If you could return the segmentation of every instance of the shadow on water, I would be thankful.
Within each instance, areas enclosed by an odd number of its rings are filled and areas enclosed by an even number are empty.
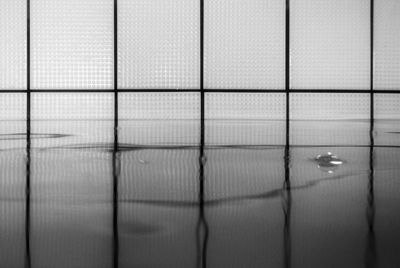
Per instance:
[[[288,187],[290,187],[290,191],[304,190],[305,189],[316,186],[321,183],[333,180],[339,180],[349,178],[355,175],[359,175],[361,173],[349,173],[351,174],[333,176],[326,178],[315,179],[301,185],[295,186],[286,186],[282,188],[279,188],[262,193],[256,194],[222,198],[218,199],[208,200],[204,201],[204,206],[210,207],[215,206],[223,205],[227,203],[234,202],[243,202],[255,200],[266,200],[270,199],[279,198],[287,194]],[[194,207],[199,206],[199,202],[193,201],[154,200],[136,199],[123,199],[119,201],[121,202],[134,203],[139,204],[152,205],[157,206],[180,207]]]

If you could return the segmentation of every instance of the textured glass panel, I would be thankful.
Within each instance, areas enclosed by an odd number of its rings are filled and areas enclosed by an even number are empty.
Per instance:
[[[334,146],[332,147],[321,147],[291,148],[291,207],[291,236],[292,262],[296,263],[298,267],[326,267],[329,263],[328,267],[365,267],[366,242],[368,223],[366,213],[367,209],[369,168],[369,148],[341,147]],[[319,154],[331,152],[347,162],[332,170],[321,168],[312,158]]]
[[[108,93],[32,93],[31,114],[32,148],[31,157],[32,161],[31,172],[31,244],[32,266],[37,267],[110,267],[112,253],[110,243],[112,239],[112,192],[113,158],[110,151],[113,145],[114,110],[113,93]]]
[[[400,13],[400,2],[397,0],[375,0],[374,39],[374,89],[400,89],[400,19],[399,21]]]
[[[198,145],[200,136],[200,94],[196,93],[119,93],[119,125],[120,129],[119,134],[119,141],[123,143],[145,145]]]
[[[204,64],[205,88],[249,89],[284,88],[285,74],[285,1],[277,0],[211,0],[205,2],[205,39]]]
[[[185,89],[199,88],[200,78],[200,57],[199,53],[200,41],[200,16],[199,1],[195,0],[118,0],[118,7],[119,28],[118,33],[118,63],[119,67],[118,80],[119,88],[162,88]]]
[[[206,125],[205,129],[206,140],[206,144],[219,145],[259,145],[284,144],[285,138],[285,131],[286,105],[285,94],[239,93],[208,93],[205,97],[205,111]]]
[[[113,0],[33,0],[31,4],[31,28],[32,72],[31,76],[32,88],[41,89],[93,89],[112,88],[113,84]]]
[[[268,149],[252,148],[230,148],[222,147],[206,150],[205,181],[205,213],[209,231],[207,254],[207,262],[212,267],[283,267],[283,257],[284,253],[283,240],[284,213],[282,204],[284,199],[283,188],[284,175],[283,154],[283,148]]]
[[[291,55],[291,89],[369,89],[370,67],[370,6],[368,1],[360,0],[297,0],[291,2],[291,34],[290,39]]]
[[[374,126],[375,138],[375,145],[400,145],[400,95],[396,94],[374,94],[374,116],[375,122]]]
[[[10,149],[18,149],[24,151],[26,147],[26,114],[27,116],[26,107],[26,94],[21,94],[17,93],[13,94],[3,93],[0,96],[0,151]]]
[[[370,141],[369,137],[370,121],[370,98],[369,94],[339,94],[329,93],[318,94],[314,93],[304,94],[296,93],[290,95],[290,126],[291,144],[300,145],[363,145],[369,145]]]
[[[121,143],[120,162],[121,171],[119,178],[119,218],[118,222],[120,247],[119,255],[120,267],[194,267],[197,252],[196,245],[196,226],[199,218],[198,191],[199,152],[197,148],[187,149],[143,149],[139,150],[134,148],[130,150]],[[149,258],[149,252],[155,256],[155,258]]]
[[[32,147],[57,148],[63,149],[67,147],[93,149],[97,148],[101,149],[113,143],[114,113],[114,97],[112,93],[46,93],[32,93],[31,116],[31,128],[32,132],[37,138],[32,140]]]
[[[378,257],[376,267],[391,267],[400,265],[400,256],[398,250],[400,247],[400,219],[399,215],[400,207],[400,179],[400,168],[399,164],[400,154],[400,148],[378,148],[374,148],[374,186],[373,190],[375,205],[375,220],[374,224],[377,244],[379,245],[377,252]]]
[[[0,89],[26,89],[26,37],[27,33],[26,4],[26,0],[2,0],[0,3],[0,60]]]

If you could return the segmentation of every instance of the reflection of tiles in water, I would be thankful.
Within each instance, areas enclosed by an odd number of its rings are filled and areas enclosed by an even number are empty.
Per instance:
[[[177,200],[197,200],[198,196],[198,189],[199,151],[196,149],[173,150],[169,149],[160,150],[154,149],[145,149],[147,150],[129,151],[121,153],[121,169],[119,181],[119,198],[122,200],[131,198],[172,201]]]
[[[198,218],[198,206],[188,208],[176,207],[154,206],[138,202],[128,202],[124,200],[139,199],[165,202],[184,201],[190,201],[195,202],[198,198],[198,161],[199,153],[198,149],[142,149],[122,152],[120,158],[121,169],[119,179],[119,230],[120,252],[120,262],[123,267],[134,265],[140,267],[193,267],[196,263],[196,254],[195,231]],[[149,252],[153,253],[156,258],[149,258]]]
[[[24,267],[25,253],[25,193],[26,171],[25,156],[23,152],[0,153],[0,238],[0,262],[3,267]]]
[[[375,232],[377,240],[378,260],[379,267],[395,267],[400,266],[400,259],[398,254],[400,247],[400,232],[399,228],[400,224],[400,218],[399,214],[400,208],[400,168],[399,164],[400,154],[400,148],[375,148],[374,153],[375,171],[374,175],[375,221]]]
[[[0,151],[3,150],[14,149],[19,148],[26,148],[26,137],[24,140],[21,136],[21,139],[15,139],[15,137],[9,136],[8,135],[12,135],[18,133],[26,133],[26,121],[22,120],[20,121],[0,121]]]
[[[31,132],[37,135],[48,133],[55,133],[59,135],[64,135],[63,137],[55,139],[39,139],[35,136],[32,137],[32,148],[38,148],[59,146],[75,144],[94,143],[98,143],[107,142],[112,143],[114,138],[113,135],[113,120],[62,120],[58,121],[50,120],[45,121],[31,121]]]
[[[207,160],[205,167],[205,174],[206,184],[205,199],[209,200],[235,196],[243,196],[260,193],[267,192],[281,187],[284,177],[283,154],[283,148],[278,148],[267,150],[237,149],[224,148],[216,150],[205,150],[205,156]]]
[[[133,265],[140,267],[193,267],[196,262],[196,237],[195,230],[198,219],[198,208],[185,209],[181,208],[150,207],[145,205],[121,203],[118,208],[119,214],[118,220],[120,249],[119,254],[122,267],[129,267]],[[149,258],[149,252],[156,258]],[[138,188],[136,192],[141,191]]]
[[[348,146],[357,145],[370,145],[370,135],[369,137],[370,124],[369,120],[326,120],[322,121],[308,120],[290,120],[290,138],[291,145],[344,145]]]
[[[283,162],[284,154],[284,148],[274,146],[261,148],[249,146],[224,146],[220,147],[206,147],[205,154],[206,159],[205,168],[205,195],[204,199],[205,215],[209,230],[207,262],[210,267],[282,267],[283,254],[282,250],[283,246],[282,236],[284,219],[282,211],[281,195],[285,175]]]
[[[152,145],[198,145],[200,142],[200,120],[119,120],[119,141],[123,143],[143,144]]]
[[[314,180],[325,181],[303,191],[292,191],[292,208],[291,212],[292,222],[291,227],[293,255],[293,263],[297,263],[302,267],[323,267],[327,263],[331,263],[333,267],[356,267],[363,263],[365,236],[367,229],[365,213],[366,209],[367,189],[369,174],[369,148],[333,147],[335,148],[291,148],[291,182],[294,187]],[[331,174],[318,169],[317,164],[309,158],[326,151],[331,151],[347,161]]]
[[[285,120],[205,120],[205,135],[206,145],[240,145],[244,144],[253,145],[281,145],[285,143]]]
[[[110,244],[112,229],[112,177],[111,154],[102,152],[61,150],[47,151],[32,150],[31,155],[32,162],[31,171],[31,246],[33,265],[41,267],[78,267],[85,266],[108,267],[111,260]]]
[[[400,132],[400,120],[388,120],[376,119],[374,125],[374,132],[375,136],[374,140],[376,145],[389,145],[396,146],[400,145],[400,138],[399,134]]]
[[[31,191],[31,240],[33,264],[41,267],[66,266],[105,267],[111,262],[113,173],[112,166],[113,142],[97,143],[67,143],[60,146],[32,149]],[[119,201],[118,206],[118,220],[120,248],[120,262],[121,266],[190,267],[196,264],[197,245],[196,238],[200,210],[199,193],[199,146],[148,146],[122,143],[117,157]],[[284,147],[274,146],[205,146],[204,214],[208,229],[207,264],[211,267],[282,267],[284,252],[285,204],[287,196],[284,190]],[[365,248],[369,242],[367,217],[370,150],[369,146],[333,146],[329,147],[297,146],[290,149],[291,196],[290,228],[293,263],[301,267],[322,267],[327,259],[335,266],[357,266],[364,264]],[[398,216],[399,168],[399,148],[379,148],[374,148],[375,182],[374,194],[376,203],[375,230],[379,263],[384,267],[397,262],[400,237]],[[23,151],[14,150],[0,153],[1,198],[0,215],[7,222],[0,227],[0,233],[6,237],[4,247],[9,246],[0,256],[11,267],[19,263],[24,253],[25,161]],[[346,161],[331,174],[320,169],[314,157],[329,151]],[[148,259],[150,251],[156,258]]]

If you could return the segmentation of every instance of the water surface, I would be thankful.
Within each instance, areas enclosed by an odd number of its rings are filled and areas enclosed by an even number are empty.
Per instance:
[[[199,144],[199,126],[191,120],[168,122],[125,121],[119,130],[119,144],[115,148],[112,120],[65,121],[32,121],[31,147],[27,148],[23,121],[0,122],[0,263],[5,267],[25,267],[26,262],[35,267],[231,267],[400,267],[400,214],[400,169],[398,161],[400,157],[398,122],[376,121],[375,146],[370,146],[368,122],[326,122],[327,127],[336,131],[324,134],[320,122],[293,122],[290,148],[283,144],[284,122],[274,121],[247,123],[241,126],[240,122],[206,122],[206,144]],[[343,164],[332,167],[322,166],[314,157],[332,152],[343,160]]]

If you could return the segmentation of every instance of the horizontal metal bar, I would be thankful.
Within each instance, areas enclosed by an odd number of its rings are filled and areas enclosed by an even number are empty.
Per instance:
[[[352,94],[371,94],[371,92],[375,94],[400,94],[400,90],[347,90],[327,89],[322,90],[304,89],[298,90],[289,90],[289,93],[293,94],[304,93],[329,93]],[[28,92],[35,93],[113,93],[116,91],[113,89],[97,89],[93,90],[87,89],[33,89]],[[284,93],[288,92],[284,89],[270,90],[243,89],[239,90],[225,89],[205,89],[203,92],[208,93],[233,93],[231,94],[240,93]],[[181,92],[192,93],[198,93],[202,92],[200,89],[194,90],[183,90],[161,89],[127,89],[125,90],[118,90],[119,93],[128,93],[126,92],[135,93],[170,93],[172,92],[177,93]],[[0,88],[0,93],[27,93],[29,90],[12,90],[8,89],[2,90]]]

